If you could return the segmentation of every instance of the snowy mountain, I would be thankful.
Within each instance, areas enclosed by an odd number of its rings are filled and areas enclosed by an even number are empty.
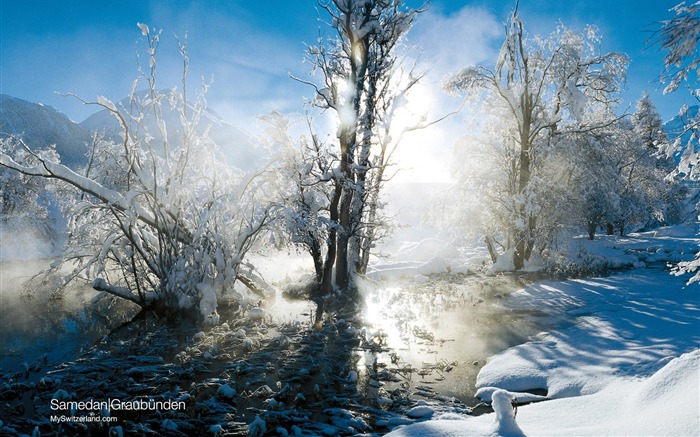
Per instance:
[[[7,95],[0,94],[0,134],[10,134],[20,136],[32,147],[38,149],[55,144],[62,162],[72,168],[79,167],[87,162],[87,154],[91,131],[104,131],[108,137],[119,142],[121,130],[118,121],[106,110],[101,110],[78,124],[74,122],[53,107],[26,101]],[[252,135],[226,122],[212,110],[207,110],[200,124],[200,133],[210,126],[209,136],[220,148],[228,163],[244,170],[249,170],[255,167],[257,162],[269,153],[258,145]],[[176,145],[179,135],[179,115],[164,104],[164,116],[171,141]],[[127,98],[116,107],[129,107]],[[154,126],[148,126],[151,132],[159,132]]]
[[[671,141],[677,138],[681,134],[680,150],[678,150],[673,154],[677,161],[678,161],[682,155],[690,140],[691,134],[690,132],[684,132],[684,126],[686,121],[690,119],[696,119],[700,111],[700,107],[696,105],[689,107],[684,115],[677,115],[663,125]],[[699,146],[697,143],[694,148],[697,150]]]
[[[9,134],[19,136],[31,147],[38,149],[54,144],[61,157],[61,162],[72,168],[76,168],[86,163],[87,144],[90,140],[90,132],[69,119],[68,117],[52,107],[23,100],[6,95],[0,93],[0,136]]]
[[[199,133],[210,127],[209,136],[219,147],[229,164],[245,170],[249,170],[255,167],[256,163],[268,152],[257,146],[252,136],[244,131],[226,122],[211,109],[207,109],[199,125]],[[110,112],[104,109],[85,119],[80,125],[84,129],[90,131],[103,131],[110,138],[116,141],[120,141],[121,129],[117,120]],[[165,104],[162,107],[169,138],[172,144],[178,144],[178,140],[181,136],[181,127],[178,113]],[[122,111],[130,106],[129,99],[125,98],[115,106]],[[154,122],[149,122],[147,126],[151,134],[155,136],[158,130]]]

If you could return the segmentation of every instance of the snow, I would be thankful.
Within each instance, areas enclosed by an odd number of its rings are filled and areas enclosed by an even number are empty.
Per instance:
[[[411,278],[417,283],[425,283],[427,275],[461,271],[464,267],[466,260],[462,258],[460,253],[452,244],[445,240],[437,238],[426,238],[416,242],[405,242],[386,260],[370,264],[370,271],[367,275],[370,279],[386,281]]]
[[[345,378],[347,382],[352,383],[356,383],[358,380],[358,374],[355,370],[351,370]]]
[[[458,420],[434,420],[398,429],[387,435],[396,436],[522,435],[566,435],[570,436],[613,435],[700,435],[700,403],[698,373],[700,366],[700,350],[696,350],[673,360],[649,378],[618,380],[597,393],[586,396],[553,400],[519,407],[517,417],[511,421],[507,419],[508,426],[517,426],[523,433],[518,433],[516,428],[505,428],[501,421],[495,420],[492,414]],[[507,408],[500,404],[497,411],[507,412]],[[501,390],[493,394],[508,396],[507,392]]]
[[[576,324],[560,330],[540,335],[537,339],[513,348],[493,357],[477,377],[478,388],[496,386],[513,391],[522,391],[530,389],[546,389],[550,398],[574,396],[596,392],[620,375],[648,375],[657,370],[671,358],[700,345],[700,335],[697,315],[700,310],[697,289],[684,288],[684,279],[671,276],[665,271],[644,270],[640,272],[624,273],[604,278],[541,282],[513,294],[506,305],[513,308],[532,308],[543,312],[554,321],[564,321],[576,317]],[[649,284],[664,284],[664,287],[650,287]]]
[[[247,316],[249,320],[253,321],[257,321],[259,322],[263,320],[265,315],[265,312],[263,308],[257,307],[252,307],[248,312]]]
[[[218,388],[217,393],[220,396],[224,398],[230,399],[234,399],[237,395],[237,394],[236,390],[229,385],[227,384],[223,384]]]
[[[495,413],[475,417],[437,414],[430,420],[397,428],[389,436],[527,435],[700,435],[700,288],[695,284],[686,286],[687,277],[673,277],[666,268],[647,268],[619,272],[606,277],[537,282],[506,297],[502,304],[506,309],[531,312],[534,319],[547,320],[554,330],[539,334],[526,343],[508,349],[490,358],[477,377],[478,396],[485,402],[492,402]],[[612,265],[639,265],[645,261],[652,263],[692,255],[697,245],[697,226],[692,224],[621,237],[608,237],[574,241],[573,256],[584,252],[589,256],[604,259]],[[538,402],[518,407],[516,417],[510,404],[511,400],[519,403]],[[537,389],[545,391],[546,396],[527,393]]]
[[[254,436],[260,436],[264,435],[267,431],[266,424],[264,420],[259,417],[261,416],[256,415],[255,419],[249,426],[249,435]]]
[[[199,304],[200,313],[207,323],[214,325],[218,324],[219,316],[216,310],[217,306],[217,300],[216,291],[208,284],[204,282],[197,284],[196,288],[200,299]]]
[[[487,272],[488,275],[493,275],[497,273],[509,271],[513,271],[515,269],[514,262],[514,249],[509,249],[498,257],[497,261],[495,262]]]
[[[422,418],[427,416],[431,416],[435,411],[433,408],[427,405],[418,405],[413,407],[406,412],[406,416],[413,418]]]
[[[512,394],[504,390],[496,390],[492,395],[492,405],[496,418],[496,430],[498,435],[517,436],[524,435],[517,423],[515,419],[515,412],[513,406],[515,398]]]

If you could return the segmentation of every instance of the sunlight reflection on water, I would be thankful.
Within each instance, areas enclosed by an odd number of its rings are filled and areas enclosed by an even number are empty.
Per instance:
[[[359,334],[363,346],[354,348],[359,376],[371,386],[370,375],[379,368],[391,370],[402,386],[415,390],[429,391],[438,396],[454,397],[465,403],[473,403],[474,385],[477,373],[489,357],[509,347],[523,342],[539,331],[534,319],[507,309],[499,304],[505,296],[525,285],[514,276],[488,278],[473,276],[434,278],[423,284],[416,284],[410,280],[397,284],[366,285],[362,290],[364,301],[363,327]],[[31,364],[46,355],[49,363],[57,363],[68,358],[79,348],[93,343],[118,325],[136,314],[130,303],[111,298],[101,300],[99,306],[93,307],[88,303],[95,293],[88,285],[73,287],[60,299],[52,299],[37,292],[31,299],[23,298],[20,292],[23,279],[48,264],[48,259],[34,262],[1,263],[0,271],[0,370],[20,369],[25,361]],[[288,300],[279,295],[266,305],[268,321],[274,325],[290,323],[312,327],[316,305],[306,300]]]
[[[523,283],[514,277],[490,278],[469,277],[465,278],[435,279],[426,284],[412,284],[372,289],[367,292],[365,300],[365,318],[370,339],[386,348],[381,352],[361,351],[361,366],[388,366],[392,364],[397,368],[407,370],[399,373],[405,377],[413,389],[426,387],[438,395],[457,398],[466,403],[472,403],[474,399],[476,375],[485,362],[487,358],[511,346],[522,343],[540,330],[532,318],[522,314],[516,314],[499,304],[506,295],[523,287]]]

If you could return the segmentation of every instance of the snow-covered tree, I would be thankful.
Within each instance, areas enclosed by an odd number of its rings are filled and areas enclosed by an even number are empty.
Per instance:
[[[635,134],[640,142],[639,146],[640,162],[636,167],[643,167],[645,185],[644,194],[649,206],[649,220],[645,227],[672,224],[681,221],[687,195],[687,187],[679,182],[677,175],[675,175],[676,161],[665,153],[669,146],[669,140],[658,111],[646,92],[637,102],[636,110],[632,117],[632,123]]]
[[[331,197],[327,207],[331,224],[328,229],[322,279],[319,289],[323,296],[334,290],[352,290],[352,275],[366,271],[370,252],[382,232],[381,205],[380,193],[393,152],[401,136],[393,124],[394,116],[403,107],[406,93],[418,80],[409,69],[405,69],[397,52],[402,37],[410,28],[418,11],[392,0],[334,0],[320,3],[320,8],[328,14],[330,27],[335,31],[334,37],[326,40],[322,39],[308,49],[307,58],[314,67],[313,75],[320,73],[320,82],[303,81],[314,87],[316,94],[314,102],[318,107],[331,110],[337,119],[337,150],[331,154],[336,159],[330,183],[333,187]]]
[[[575,227],[583,225],[590,239],[594,239],[597,230],[601,227],[614,222],[614,213],[620,209],[620,197],[619,188],[623,185],[611,151],[616,138],[613,134],[612,129],[608,128],[588,133],[579,133],[568,136],[567,140],[572,142],[571,147],[564,148],[569,153],[561,158],[567,162],[565,167],[570,176],[565,185],[571,190],[571,196],[568,204],[570,211],[568,225]]]
[[[17,153],[0,153],[0,165],[24,174],[61,181],[74,194],[65,196],[69,225],[69,240],[61,263],[71,269],[63,278],[63,284],[79,277],[92,280],[93,288],[131,301],[143,307],[153,308],[173,317],[187,316],[213,323],[219,319],[216,311],[218,295],[232,288],[237,278],[250,285],[253,281],[243,273],[242,262],[256,237],[270,220],[270,207],[263,181],[226,166],[214,143],[197,129],[207,104],[204,98],[206,84],[196,100],[190,101],[186,92],[188,61],[185,44],[180,47],[183,59],[182,90],[158,91],[156,80],[156,55],[160,34],[152,32],[146,25],[139,24],[148,47],[148,65],[133,85],[128,107],[119,107],[101,96],[95,103],[108,111],[118,120],[122,130],[120,143],[100,139],[91,148],[88,167],[82,173],[74,172],[53,158],[34,151],[25,142]],[[175,135],[169,135],[164,116],[166,111],[176,111],[180,121]],[[20,160],[21,153],[32,156],[32,161]],[[137,91],[141,82],[145,82],[146,91]],[[52,271],[63,274],[57,263]]]
[[[38,238],[47,240],[51,238],[53,233],[48,208],[50,201],[50,187],[41,179],[0,167],[0,227],[6,238],[10,233],[25,233],[29,236],[33,235]],[[35,156],[22,148],[19,140],[11,136],[5,136],[0,142],[0,153],[13,153],[18,163],[29,166],[36,165],[39,161]],[[35,153],[45,159],[58,159],[55,149],[50,148],[38,151]]]
[[[665,67],[660,76],[661,82],[666,84],[664,94],[674,92],[683,85],[694,98],[700,101],[700,88],[698,84],[700,77],[700,55],[698,45],[698,37],[700,33],[700,1],[689,4],[682,2],[671,9],[676,15],[672,18],[661,22],[662,26],[655,34],[653,42],[661,46],[662,50],[667,51],[664,59]],[[685,106],[680,109],[679,116],[683,123],[684,127],[683,131],[678,133],[675,142],[671,143],[667,151],[670,155],[681,149],[684,150],[677,172],[681,175],[693,180],[700,179],[698,172],[700,164],[700,149],[697,145],[700,138],[700,116],[689,111],[689,107]],[[680,143],[687,138],[687,144]]]
[[[271,172],[277,175],[273,189],[278,191],[278,206],[275,210],[276,219],[273,227],[276,231],[274,235],[277,246],[294,246],[308,253],[313,259],[316,283],[320,284],[323,278],[325,246],[331,228],[336,225],[330,221],[328,207],[334,190],[329,182],[334,181],[333,172],[336,161],[327,144],[324,144],[312,131],[310,137],[302,136],[296,141],[290,136],[289,130],[292,120],[277,112],[272,113],[258,118],[265,124],[265,137],[277,151]],[[307,125],[312,126],[310,117]]]
[[[582,33],[577,33],[561,25],[549,38],[527,38],[517,11],[517,5],[506,27],[506,36],[494,69],[481,66],[466,68],[448,78],[445,84],[448,91],[469,93],[475,100],[485,103],[485,111],[503,117],[499,127],[506,149],[503,166],[507,169],[508,189],[496,200],[511,218],[500,231],[504,247],[513,252],[513,263],[516,269],[521,269],[536,247],[541,248],[553,239],[557,226],[548,213],[557,211],[549,201],[556,198],[559,186],[553,177],[562,177],[561,172],[549,165],[557,147],[569,142],[559,141],[563,136],[576,131],[592,131],[601,125],[585,125],[585,115],[599,107],[615,103],[621,88],[628,60],[624,54],[599,52],[600,36],[595,28],[589,27]],[[601,126],[607,125],[611,120],[605,120]]]
[[[576,228],[582,225],[586,228],[589,238],[593,239],[598,228],[605,227],[608,234],[618,233],[623,236],[630,226],[637,228],[648,228],[672,222],[678,219],[678,211],[681,207],[682,190],[674,180],[666,178],[670,171],[664,155],[658,152],[664,147],[665,133],[654,128],[662,128],[657,115],[647,97],[642,97],[638,110],[631,118],[616,119],[611,108],[588,113],[583,121],[585,125],[599,126],[595,129],[573,130],[555,137],[557,144],[549,159],[556,165],[546,165],[547,169],[558,168],[567,177],[557,176],[553,177],[549,169],[547,179],[555,180],[557,185],[565,188],[562,192],[562,199],[566,200],[557,204],[561,225]]]
[[[665,67],[660,76],[662,82],[667,83],[663,93],[675,92],[683,83],[695,100],[700,100],[700,54],[698,43],[700,36],[700,1],[688,4],[681,2],[671,9],[675,14],[673,18],[662,21],[662,26],[655,35],[655,43],[660,45],[663,50],[667,51],[664,59]],[[684,147],[677,173],[692,181],[700,181],[700,148],[697,144],[700,139],[700,116],[691,114],[687,106],[682,108],[679,114],[684,125],[684,131],[679,133],[675,142],[668,152],[670,154],[681,148],[682,138],[688,138],[688,142]],[[700,254],[693,261],[680,263],[676,272],[679,274],[697,272],[688,282],[700,282]]]
[[[645,147],[648,148],[650,153],[661,158],[661,154],[666,150],[668,141],[668,136],[664,129],[662,120],[655,106],[651,100],[648,93],[645,91],[640,99],[637,101],[636,110],[632,117],[632,121],[634,125],[634,129]],[[672,160],[667,160],[659,159],[659,165],[664,166]],[[669,168],[669,173],[672,169],[673,168]]]

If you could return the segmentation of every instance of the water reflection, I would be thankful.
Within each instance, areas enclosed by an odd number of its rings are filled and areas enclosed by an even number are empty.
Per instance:
[[[429,397],[454,397],[467,404],[474,404],[474,383],[478,372],[488,357],[509,347],[521,343],[540,330],[532,317],[506,309],[500,303],[506,295],[524,286],[523,281],[514,276],[492,277],[467,276],[435,278],[426,283],[381,284],[364,287],[365,305],[363,317],[364,326],[357,334],[359,345],[352,345],[360,385],[375,390],[379,397],[383,391],[398,387]],[[38,292],[27,298],[19,291],[29,275],[48,265],[48,259],[33,262],[3,263],[0,268],[0,369],[4,371],[21,371],[25,363],[41,362],[50,365],[73,359],[81,347],[88,346],[137,314],[140,309],[129,302],[108,296],[93,304],[94,290],[86,284],[73,286],[59,299]],[[306,300],[289,300],[277,295],[266,307],[268,313],[265,320],[270,326],[272,336],[277,335],[273,327],[291,324],[310,327],[313,323],[314,304]],[[241,317],[243,313],[229,314],[222,308],[222,315]]]
[[[94,304],[90,302],[95,296],[95,292],[88,284],[78,284],[67,287],[61,296],[47,294],[38,289],[25,289],[24,285],[35,274],[48,266],[51,260],[40,259],[38,260],[6,261],[0,264],[0,368],[4,371],[16,371],[38,362],[45,364],[56,364],[72,357],[79,348],[90,344],[108,333],[114,327],[133,317],[138,311],[138,307],[128,302],[106,296]]]
[[[526,285],[516,276],[493,278],[469,277],[434,279],[427,283],[369,289],[366,294],[365,309],[368,342],[378,344],[378,348],[360,350],[361,362],[367,370],[381,366],[390,369],[414,390],[431,395],[454,397],[467,404],[475,403],[474,388],[477,373],[489,357],[511,346],[522,343],[540,330],[533,318],[522,313],[517,314],[499,305],[506,295]]]

